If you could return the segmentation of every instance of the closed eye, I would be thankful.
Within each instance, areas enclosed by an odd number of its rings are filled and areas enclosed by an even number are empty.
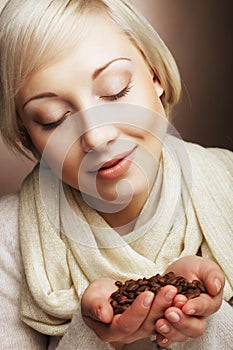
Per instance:
[[[67,117],[71,115],[71,112],[67,112],[63,117],[56,121],[51,123],[39,123],[42,127],[43,130],[48,131],[54,129],[60,125],[67,119]]]
[[[121,98],[126,96],[130,91],[132,87],[132,86],[129,85],[126,87],[118,93],[114,95],[100,96],[100,98],[108,101],[115,101]]]

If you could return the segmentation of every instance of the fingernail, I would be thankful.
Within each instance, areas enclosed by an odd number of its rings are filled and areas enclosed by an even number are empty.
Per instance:
[[[170,330],[170,328],[165,324],[163,325],[159,328],[159,332],[160,331],[163,333],[168,333]]]
[[[147,308],[150,307],[154,298],[154,294],[150,293],[148,293],[145,297],[143,301],[144,308],[145,307]]]
[[[181,309],[183,307],[185,303],[183,302],[177,302],[174,306]]]
[[[168,340],[169,339],[165,338],[160,342],[163,344],[169,343],[168,342]]]
[[[96,313],[97,319],[101,321],[101,315],[102,317],[101,313],[101,309],[99,307],[96,311]]]
[[[196,310],[194,309],[190,309],[189,312],[188,310],[186,314],[190,315],[194,315],[196,312]]]
[[[166,293],[164,297],[167,302],[171,302],[175,296],[176,294],[176,290],[172,290],[174,289],[170,290]]]
[[[174,323],[178,322],[180,320],[180,316],[175,312],[170,312],[167,316],[167,317],[169,320],[170,321]]]
[[[219,279],[215,279],[215,284],[217,292],[218,294],[220,291],[222,286],[220,280]]]

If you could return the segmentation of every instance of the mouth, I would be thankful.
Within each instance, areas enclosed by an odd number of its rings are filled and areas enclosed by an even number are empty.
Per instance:
[[[118,177],[121,176],[127,172],[131,165],[133,158],[134,158],[135,148],[134,149],[124,155],[120,157],[115,158],[105,163],[97,170],[94,172],[96,173],[98,178],[104,179],[108,179],[110,180]]]

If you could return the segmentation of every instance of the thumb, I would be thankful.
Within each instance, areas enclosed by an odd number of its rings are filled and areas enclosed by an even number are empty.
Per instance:
[[[204,269],[203,267],[201,270],[201,279],[204,283],[207,290],[210,295],[215,296],[220,293],[223,289],[224,288],[225,280],[224,274],[217,264],[216,263],[212,263],[212,265],[208,268]]]
[[[224,288],[225,280],[224,275],[215,270],[212,270],[204,282],[205,285],[209,294],[213,296],[215,296],[219,294],[223,289]]]
[[[112,321],[113,315],[113,311],[112,307],[109,302],[110,296],[114,289],[113,284],[109,285],[104,283],[100,285],[96,285],[97,282],[95,281],[86,289],[83,295],[81,302],[81,310],[83,317],[87,317],[97,321],[108,323]],[[100,281],[105,283],[105,280]]]
[[[108,300],[107,300],[103,298],[92,298],[91,303],[86,300],[82,300],[81,306],[82,314],[84,317],[88,317],[94,320],[106,323],[112,322],[111,321],[113,317],[113,310]]]

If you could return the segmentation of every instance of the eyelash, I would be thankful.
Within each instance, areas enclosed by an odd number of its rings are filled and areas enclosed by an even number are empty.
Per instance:
[[[132,87],[132,86],[129,85],[126,87],[121,91],[117,94],[115,95],[106,96],[102,96],[99,98],[110,101],[115,101],[121,98],[126,96],[130,91]]]
[[[129,85],[126,87],[121,91],[117,94],[109,96],[102,96],[99,98],[110,101],[115,101],[121,98],[126,96],[130,91],[132,87],[132,86]],[[68,112],[60,119],[55,122],[50,123],[46,124],[41,124],[43,129],[43,130],[48,131],[53,129],[60,125],[70,114],[70,112]]]
[[[71,115],[71,113],[69,112],[67,113],[60,119],[54,122],[46,124],[41,124],[43,129],[43,130],[48,131],[53,129],[60,125],[67,117]]]

